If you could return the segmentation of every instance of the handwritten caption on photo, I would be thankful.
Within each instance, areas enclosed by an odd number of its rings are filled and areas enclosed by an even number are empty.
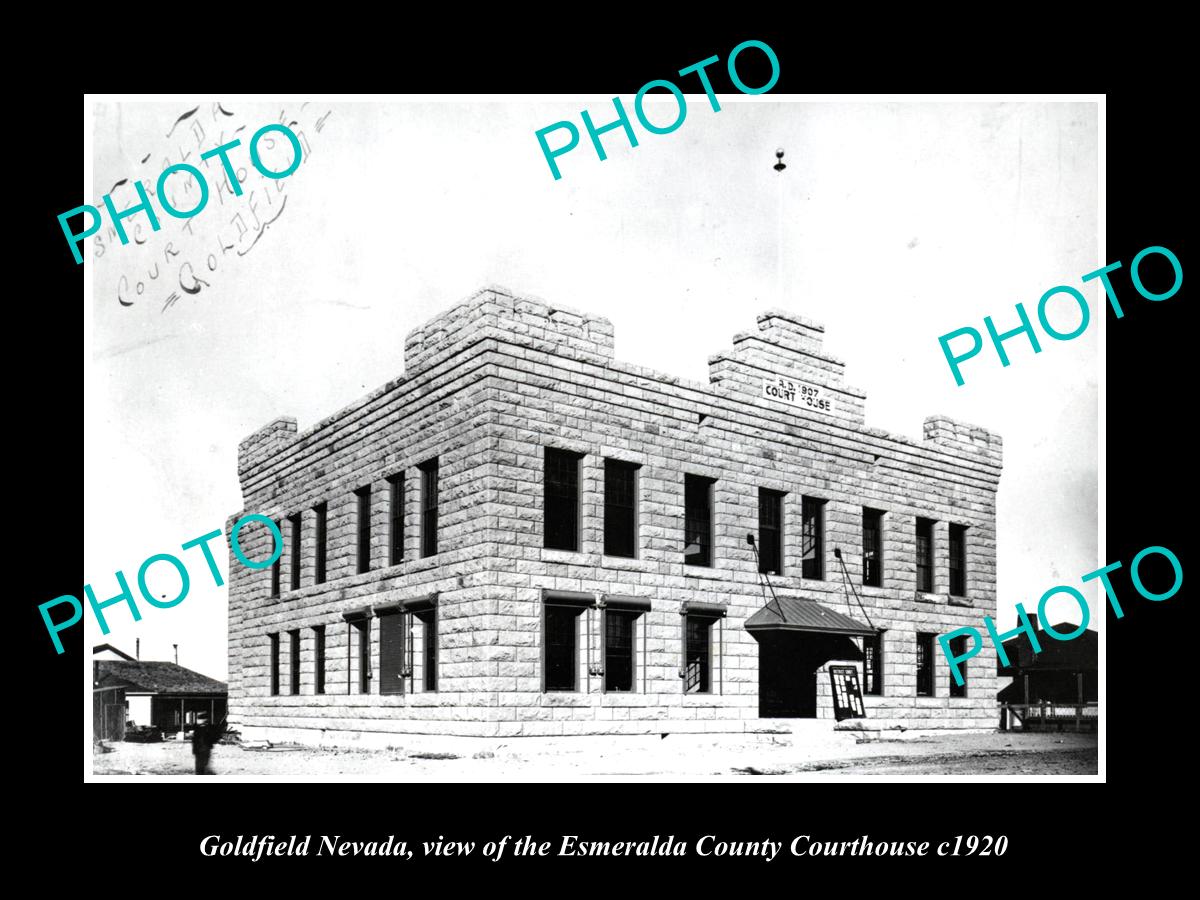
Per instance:
[[[101,303],[116,300],[121,308],[131,308],[149,299],[160,305],[163,314],[184,298],[211,288],[232,262],[249,254],[288,208],[288,185],[311,163],[313,149],[334,111],[305,101],[298,106],[280,106],[275,121],[292,132],[301,145],[299,172],[274,175],[294,166],[297,156],[291,143],[273,130],[255,132],[260,163],[271,171],[265,175],[243,151],[227,154],[238,145],[229,139],[260,126],[262,113],[216,103],[185,109],[169,123],[162,122],[164,137],[149,142],[138,164],[150,172],[120,178],[109,189],[110,203],[124,211],[110,217],[107,226],[90,233],[94,260],[115,261],[122,271],[103,274],[108,284],[96,287]],[[138,206],[130,206],[144,194],[156,201],[165,188],[170,209],[183,209],[193,192],[204,192],[195,176],[161,177],[191,160],[206,172],[210,198],[179,220],[169,214],[158,221],[162,229],[148,228],[153,209],[140,216]],[[58,217],[74,254],[101,208],[108,209],[102,198]],[[235,167],[232,175],[223,167],[219,152],[204,152],[215,145]],[[156,244],[148,236],[159,229],[162,235]],[[120,245],[126,246],[118,259],[111,252]],[[76,232],[66,220],[80,219]],[[220,209],[199,216],[205,206]]]

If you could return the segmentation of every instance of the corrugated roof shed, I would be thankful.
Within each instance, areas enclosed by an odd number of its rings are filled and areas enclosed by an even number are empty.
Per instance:
[[[97,672],[96,685],[124,682],[128,685],[128,689],[163,694],[201,694],[228,693],[226,684],[171,662],[149,661],[136,661],[96,661]]]
[[[1037,634],[1041,652],[1035,654],[1025,632],[1002,643],[1011,663],[1010,667],[1003,667],[997,657],[997,672],[1003,675],[1012,675],[1016,670],[1075,671],[1098,670],[1098,633],[1088,629],[1077,637],[1068,641],[1055,640],[1042,629]],[[1070,634],[1078,628],[1076,624],[1062,622],[1052,627],[1060,634]]]

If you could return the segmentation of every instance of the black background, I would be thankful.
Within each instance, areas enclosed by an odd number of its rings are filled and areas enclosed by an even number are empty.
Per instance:
[[[63,634],[68,653],[55,655],[36,605],[61,594],[81,595],[79,510],[83,491],[80,455],[101,450],[95,435],[80,435],[81,329],[69,311],[80,307],[83,267],[75,265],[54,217],[81,202],[79,142],[83,94],[66,83],[40,98],[20,169],[38,176],[15,179],[22,213],[9,228],[21,287],[11,292],[10,467],[17,494],[10,507],[10,570],[19,587],[10,598],[23,663],[10,698],[12,771],[32,796],[14,816],[25,825],[22,843],[56,861],[80,854],[94,877],[147,865],[174,879],[212,878],[214,888],[334,875],[352,891],[356,874],[397,878],[397,891],[414,884],[404,874],[537,885],[544,874],[657,874],[661,889],[705,877],[708,872],[749,870],[756,886],[818,870],[850,889],[862,871],[905,873],[918,866],[952,881],[918,884],[958,892],[1002,872],[1016,891],[1029,885],[1013,873],[1049,867],[1068,880],[1078,866],[1103,865],[1110,848],[1170,857],[1182,821],[1159,819],[1159,811],[1191,780],[1190,749],[1177,732],[1189,720],[1191,633],[1185,620],[1186,588],[1162,604],[1140,599],[1128,581],[1128,563],[1144,546],[1167,545],[1190,571],[1181,521],[1192,483],[1188,437],[1195,401],[1185,375],[1187,286],[1167,302],[1152,303],[1135,294],[1127,266],[1144,246],[1166,245],[1188,270],[1181,216],[1193,185],[1178,124],[1191,103],[1175,92],[1168,68],[1176,57],[1159,43],[1121,50],[1120,65],[1106,48],[1113,36],[1091,43],[1068,22],[1008,23],[1008,31],[947,40],[919,28],[920,42],[879,22],[868,32],[834,32],[797,22],[785,27],[702,27],[661,38],[635,26],[585,40],[551,11],[530,30],[513,21],[473,39],[412,29],[372,49],[359,34],[282,37],[269,66],[244,63],[250,37],[231,27],[218,61],[173,73],[151,53],[137,77],[102,70],[89,79],[89,89],[219,93],[291,93],[332,91],[593,93],[630,98],[643,83],[715,54],[723,61],[709,70],[717,93],[733,92],[722,65],[734,44],[756,37],[776,49],[783,74],[772,92],[1107,92],[1107,259],[1125,263],[1113,278],[1127,314],[1120,321],[1107,309],[1107,551],[1103,560],[1126,564],[1112,578],[1127,614],[1121,621],[1107,611],[1107,785],[1005,782],[638,784],[617,785],[220,784],[83,785],[89,760],[79,721],[82,626]],[[923,860],[699,859],[599,859],[453,860],[201,859],[197,849],[202,836],[340,834],[349,839],[477,840],[529,834],[556,843],[564,832],[590,839],[625,840],[672,834],[689,842],[708,832],[726,839],[788,841],[799,833],[827,839],[947,840],[958,834],[1007,834],[1010,849],[1001,859]],[[747,84],[764,83],[752,50],[738,60]],[[995,298],[997,312],[1020,299],[1031,310],[1038,286],[1025,298]],[[1086,69],[1087,59],[1106,59],[1106,70]],[[1081,273],[1063,272],[1063,284],[1076,284]]]

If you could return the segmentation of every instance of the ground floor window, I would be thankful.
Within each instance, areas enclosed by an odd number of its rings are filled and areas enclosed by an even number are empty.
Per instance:
[[[542,678],[544,691],[577,691],[579,687],[580,649],[580,617],[586,610],[595,606],[595,597],[591,594],[572,592],[546,594],[543,604],[542,651]],[[589,657],[589,671],[592,662]]]
[[[435,692],[438,688],[438,619],[436,607],[429,610],[415,613],[424,626],[423,643],[424,688],[425,692]]]
[[[883,694],[883,632],[878,632],[872,636],[864,637],[863,694],[879,696]]]
[[[604,674],[606,692],[632,691],[634,684],[634,638],[636,614],[622,611],[606,610],[604,616],[605,641]]]
[[[958,661],[958,670],[962,680],[962,685],[958,684],[951,673],[950,681],[949,694],[952,698],[967,698],[967,661]],[[950,639],[951,654],[960,659],[967,653],[967,638],[964,634]]]
[[[270,695],[278,695],[280,691],[280,661],[279,634],[275,633],[269,635],[270,680]]]
[[[600,626],[602,633],[603,691],[608,692],[629,692],[637,690],[638,672],[644,668],[645,630],[639,618],[650,609],[649,601],[625,597],[617,598],[605,596]]]
[[[379,683],[379,694],[404,694],[405,656],[404,617],[398,607],[385,613],[378,609],[380,654]]]
[[[370,694],[370,684],[373,676],[371,653],[371,629],[370,625],[372,614],[369,607],[358,611],[347,613],[343,616],[348,626],[347,653],[347,693],[351,693],[356,682],[359,693]]]
[[[684,603],[682,627],[682,664],[683,689],[685,693],[711,693],[720,691],[721,655],[723,648],[723,627],[724,607],[714,604]]]
[[[918,633],[916,637],[916,692],[917,696],[933,697],[935,693],[934,686],[934,643],[935,635],[928,633]]]

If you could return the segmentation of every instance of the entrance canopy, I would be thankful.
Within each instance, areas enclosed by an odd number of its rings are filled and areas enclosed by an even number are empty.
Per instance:
[[[848,616],[830,609],[814,601],[780,597],[770,599],[765,606],[746,620],[745,628],[750,631],[788,631],[870,637],[877,634],[879,630],[862,624]]]

